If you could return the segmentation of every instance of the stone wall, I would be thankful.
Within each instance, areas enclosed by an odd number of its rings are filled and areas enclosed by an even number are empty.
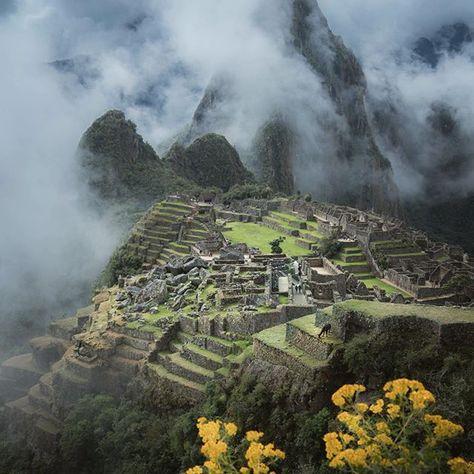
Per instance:
[[[286,324],[286,339],[288,343],[298,348],[320,360],[323,360],[328,358],[332,351],[334,346],[325,342],[317,337],[312,336],[306,332],[291,324]]]
[[[316,308],[314,305],[281,305],[281,316],[280,318],[281,322],[287,322],[297,318],[311,314],[315,312]]]
[[[309,367],[296,358],[281,350],[265,344],[261,341],[255,338],[253,344],[254,357],[269,361],[276,365],[280,365],[284,366],[308,379],[315,380],[319,369]]]

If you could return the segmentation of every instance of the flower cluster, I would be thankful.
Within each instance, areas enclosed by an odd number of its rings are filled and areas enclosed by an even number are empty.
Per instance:
[[[463,458],[457,457],[448,461],[448,465],[450,469],[452,474],[474,474],[474,462],[466,462]]]
[[[238,430],[237,426],[233,423],[225,423],[219,420],[211,420],[201,417],[197,423],[198,432],[202,442],[201,452],[207,458],[202,466],[195,466],[187,470],[185,474],[276,474],[270,470],[270,465],[285,458],[285,453],[275,447],[272,443],[264,445],[260,441],[264,433],[256,431],[248,431],[242,443],[246,446],[245,457],[245,466],[237,467],[235,438]]]
[[[362,385],[344,385],[333,394],[332,401],[341,410],[337,416],[340,430],[328,433],[324,437],[327,457],[331,468],[358,473],[381,472],[439,472],[442,467],[445,471],[448,456],[444,449],[445,442],[463,433],[463,427],[436,415],[426,412],[435,401],[435,397],[419,381],[402,378],[388,382],[383,388],[384,395],[371,403],[359,402],[358,395],[367,389]],[[461,458],[454,458],[447,463],[453,473],[467,473],[472,466]]]

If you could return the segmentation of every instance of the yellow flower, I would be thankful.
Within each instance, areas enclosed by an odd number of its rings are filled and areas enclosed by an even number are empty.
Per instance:
[[[326,455],[328,459],[334,458],[338,453],[342,451],[343,447],[339,439],[338,433],[331,432],[326,434],[323,438],[325,442],[326,450]]]
[[[345,463],[341,456],[341,453],[340,453],[332,459],[329,464],[329,467],[336,469],[339,469],[345,467]]]
[[[457,457],[449,460],[447,464],[450,468],[451,473],[456,474],[474,474],[474,462],[466,462],[463,458]]]
[[[368,405],[365,403],[356,403],[356,410],[361,413],[365,413],[368,409]]]
[[[381,413],[384,406],[384,402],[383,399],[378,399],[375,403],[370,406],[369,410],[375,414],[377,414]]]
[[[369,457],[373,460],[379,461],[381,457],[381,447],[376,444],[371,444],[365,447],[365,449],[368,457]]]
[[[332,396],[332,401],[335,405],[339,407],[343,407],[346,403],[350,402],[355,395],[366,390],[365,386],[358,384],[346,384],[338,389]]]
[[[225,422],[224,427],[226,431],[229,436],[235,436],[237,432],[237,426],[233,423],[226,423]]]
[[[367,461],[366,463],[367,454],[366,450],[362,448],[356,449],[347,449],[341,452],[340,455],[351,467],[361,467],[359,468],[367,467]]]
[[[224,474],[224,472],[221,468],[216,462],[212,461],[206,461],[204,464],[204,466],[208,469],[209,473],[210,474]]]
[[[217,420],[218,421],[209,421],[198,423],[198,427],[199,435],[202,439],[204,443],[211,441],[215,441],[220,439],[220,434],[221,422]]]
[[[249,468],[245,467],[241,467],[239,472],[242,474],[249,474],[250,472]]]
[[[362,419],[361,415],[354,415],[346,411],[343,411],[337,415],[337,420],[346,425],[350,430],[355,431],[359,425],[359,424]]]
[[[255,442],[260,440],[263,437],[264,433],[255,431],[249,431],[246,433],[246,437],[247,441],[251,442]]]
[[[385,445],[389,445],[393,444],[393,441],[387,434],[383,433],[379,433],[381,434],[377,434],[374,438],[374,440],[380,443]]]
[[[420,410],[425,408],[429,403],[434,403],[435,399],[432,393],[427,390],[424,389],[420,390],[414,391],[408,396],[411,401],[415,410]]]
[[[339,434],[339,438],[346,444],[349,444],[354,438],[353,436],[345,433],[340,432]]]
[[[395,418],[399,416],[400,410],[400,406],[395,404],[390,403],[387,407],[387,412],[391,418]]]
[[[376,424],[376,428],[378,432],[383,433],[389,433],[390,431],[390,429],[386,422],[377,422]]]
[[[189,468],[186,472],[186,474],[203,474],[203,471],[201,466],[195,466],[191,468]]]
[[[222,455],[226,453],[228,447],[226,443],[222,440],[215,442],[211,441],[203,445],[201,449],[202,453],[211,460],[217,460]]]
[[[450,421],[445,419],[438,415],[430,415],[426,414],[424,420],[435,425],[434,429],[434,433],[435,437],[439,440],[445,439],[449,439],[457,436],[463,433],[464,431],[463,427]]]

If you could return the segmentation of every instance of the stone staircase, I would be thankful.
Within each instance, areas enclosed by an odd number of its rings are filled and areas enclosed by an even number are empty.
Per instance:
[[[405,260],[418,261],[425,261],[429,259],[428,255],[417,245],[414,243],[409,243],[402,240],[392,239],[394,240],[386,240],[373,242],[370,246],[370,250],[374,256],[379,258],[384,257],[389,261],[391,265],[396,265]]]
[[[205,393],[205,384],[217,378],[229,376],[230,370],[239,366],[245,356],[245,345],[244,341],[234,342],[219,337],[202,334],[191,334],[180,330],[175,339],[169,344],[169,350],[156,353],[156,361],[149,363],[150,368],[160,377],[167,380],[175,386],[177,390],[184,390],[197,402],[202,401]]]
[[[369,267],[366,256],[363,252],[362,248],[358,245],[356,241],[344,241],[340,252],[338,254],[332,261],[344,271],[347,271],[354,274],[359,280],[365,280],[375,278]]]
[[[179,240],[181,225],[195,213],[195,207],[184,203],[163,201],[154,205],[147,213],[137,224],[130,240],[127,245],[128,251],[144,257],[144,265],[145,269],[157,263],[164,264],[173,255],[187,254],[188,250],[184,245],[182,248],[172,248],[171,245]]]

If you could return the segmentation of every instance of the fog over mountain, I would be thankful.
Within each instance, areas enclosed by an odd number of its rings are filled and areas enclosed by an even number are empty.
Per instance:
[[[83,131],[109,108],[122,109],[146,140],[160,152],[196,128],[196,110],[211,85],[223,80],[226,98],[210,117],[205,131],[221,133],[236,147],[246,165],[254,166],[253,146],[272,147],[271,137],[256,133],[260,130],[291,132],[286,142],[288,155],[281,168],[294,175],[285,181],[290,188],[312,191],[314,196],[332,198],[332,190],[340,194],[350,185],[327,186],[327,182],[338,183],[338,176],[354,177],[354,189],[348,189],[344,200],[369,207],[390,200],[389,208],[394,211],[398,188],[402,199],[468,199],[473,191],[474,64],[472,43],[466,42],[452,49],[437,40],[441,28],[461,22],[471,29],[474,24],[474,5],[468,0],[402,0],[346,0],[339,2],[320,0],[319,5],[334,33],[354,52],[356,58],[329,32],[315,0],[240,0],[236,2],[217,0],[100,0],[9,0],[0,3],[0,42],[1,80],[0,143],[0,218],[3,226],[0,236],[0,318],[24,316],[26,326],[36,310],[52,317],[84,293],[117,243],[122,230],[86,206],[76,170],[75,150]],[[415,51],[420,37],[430,40],[437,61],[426,61]],[[306,40],[295,34],[295,13],[308,25]],[[335,69],[333,59],[337,49],[345,67]]]

